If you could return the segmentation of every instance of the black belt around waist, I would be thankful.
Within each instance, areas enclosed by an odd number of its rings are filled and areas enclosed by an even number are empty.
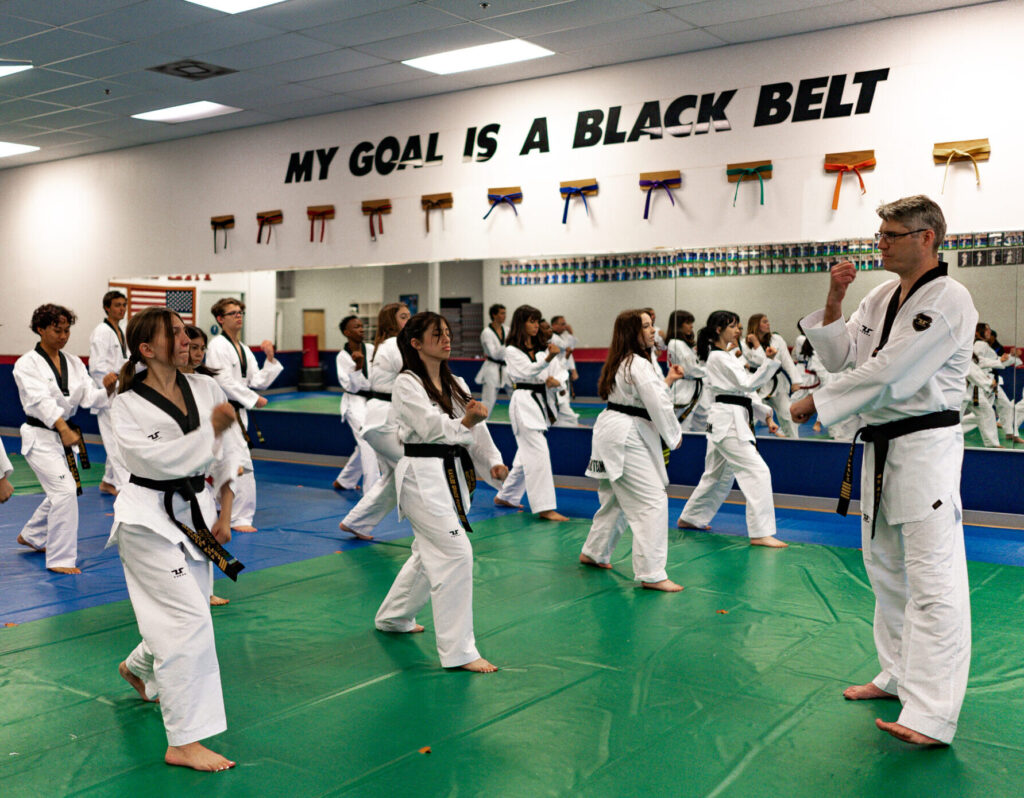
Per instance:
[[[473,532],[467,517],[459,485],[457,472],[455,466],[456,458],[460,461],[470,495],[476,488],[476,475],[472,460],[466,448],[459,445],[431,444],[404,444],[404,453],[405,457],[424,458],[438,458],[443,460],[447,484],[460,522],[468,534]]]
[[[78,456],[83,469],[90,469],[91,467],[81,428],[71,421],[64,421],[68,426],[78,437],[79,452]],[[82,495],[82,488],[80,476],[75,460],[75,454],[72,448],[68,446],[63,446],[66,461],[76,485],[76,495]],[[60,436],[59,432],[35,417],[26,416],[26,423],[30,426],[51,431]]]
[[[644,419],[652,422],[650,414],[645,408],[624,405],[612,402],[608,402],[606,406],[609,410]],[[661,438],[662,452],[665,464],[668,464],[670,452],[671,451],[667,443]]]
[[[251,450],[254,446],[245,424],[243,423],[241,415],[241,410],[246,409],[243,404],[235,400],[229,399],[229,403],[235,410],[236,418],[248,448]],[[260,444],[265,444],[265,439],[254,417],[250,416],[249,418],[252,424],[258,440]]]
[[[960,422],[959,412],[955,410],[944,410],[876,425],[868,425],[858,429],[851,444],[836,511],[840,515],[847,516],[852,490],[853,457],[858,436],[866,443],[873,443],[874,449],[873,507],[871,520],[872,528],[871,537],[874,538],[882,491],[884,469],[890,441],[903,436],[926,430],[957,426]]]
[[[544,383],[527,383],[517,382],[513,384],[513,390],[527,390],[532,392],[534,398],[541,410],[548,420],[549,424],[555,424],[556,417],[547,401],[547,385]]]
[[[202,515],[197,495],[205,489],[205,479],[201,475],[171,480],[153,480],[132,474],[129,481],[139,486],[164,493],[164,507],[168,517],[220,570],[233,580],[237,581],[237,574],[245,567],[221,545],[207,527]],[[175,516],[173,510],[173,497],[177,492],[189,503],[194,529],[179,521]]]
[[[679,422],[683,424],[697,406],[703,390],[703,382],[702,378],[698,378],[692,381],[696,383],[693,395],[678,417]]]
[[[501,367],[505,367],[505,361],[500,360],[489,357],[484,357],[488,361],[497,364]]]
[[[392,393],[379,392],[370,390],[372,391],[367,391],[365,395],[369,398],[376,399],[380,401],[388,402],[392,401]]]
[[[366,389],[355,391],[344,391],[344,393],[348,395],[359,396],[367,399],[374,398],[373,392]]]
[[[748,419],[748,423],[753,433],[754,427],[753,402],[749,396],[743,396],[728,394],[722,394],[715,397],[714,402],[717,403],[733,405],[743,407],[746,411]]]

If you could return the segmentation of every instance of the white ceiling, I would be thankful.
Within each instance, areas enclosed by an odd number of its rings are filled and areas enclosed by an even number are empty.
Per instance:
[[[293,0],[233,16],[181,0],[0,0],[0,58],[30,59],[37,68],[0,79],[0,140],[39,146],[38,152],[1,159],[0,169],[189,136],[685,52],[975,4],[982,0],[491,0]],[[401,64],[402,59],[520,37],[555,51],[557,55],[520,64],[437,77]],[[132,114],[199,100],[209,100],[245,109],[240,113],[175,125],[130,119]],[[146,68],[191,58],[238,71],[197,82],[150,72]]]

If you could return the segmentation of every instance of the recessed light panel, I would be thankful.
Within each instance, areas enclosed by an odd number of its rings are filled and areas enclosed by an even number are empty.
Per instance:
[[[232,14],[239,13],[276,4],[284,0],[187,0],[189,2],[216,10]]]
[[[41,148],[34,146],[24,145],[0,141],[0,157],[5,157],[22,154],[39,150]]]
[[[537,45],[517,39],[476,46],[403,61],[405,65],[439,74],[449,74],[502,65],[552,55],[553,52]]]
[[[239,112],[241,109],[207,101],[201,101],[132,115],[132,118],[148,121],[155,121],[169,123],[179,123]]]
[[[5,59],[0,59],[0,78],[2,78],[19,72],[33,68],[33,64],[29,61],[20,61]]]

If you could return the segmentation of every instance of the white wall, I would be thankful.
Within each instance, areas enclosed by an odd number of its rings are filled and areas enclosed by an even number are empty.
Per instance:
[[[102,296],[109,276],[198,272],[267,271],[286,268],[542,256],[757,242],[862,237],[877,229],[873,209],[879,202],[922,191],[937,196],[943,175],[929,155],[936,141],[989,137],[993,148],[977,188],[969,165],[953,168],[942,202],[953,231],[1022,228],[1018,178],[1024,171],[1024,149],[1018,145],[1024,107],[1015,100],[1024,59],[1018,33],[1024,28],[1024,3],[1003,2],[659,59],[264,126],[0,171],[0,320],[0,353],[22,353],[35,342],[21,318],[43,300],[73,305]],[[572,150],[577,111],[620,105],[627,130],[642,102],[738,88],[728,112],[732,130]],[[756,128],[751,123],[761,84],[889,67],[869,114]],[[439,131],[443,165],[356,178],[347,170],[348,154],[359,141],[430,133]],[[837,213],[829,208],[835,178],[821,169],[824,152],[874,148],[879,167],[865,175],[867,194],[861,197],[848,177]],[[638,172],[680,168],[685,176],[674,208],[658,197],[650,221],[644,222]],[[736,208],[724,174],[726,163],[771,158],[776,168],[759,207],[754,187],[745,185]],[[290,152],[339,146],[328,181],[283,183]],[[601,186],[588,218],[574,207],[569,225],[562,225],[557,181],[596,176]],[[461,160],[462,143],[467,127],[499,121],[499,152],[486,164]],[[488,186],[521,185],[525,196],[517,217],[502,207],[483,222]],[[371,242],[359,202],[389,196],[394,208],[378,241]],[[310,243],[305,206],[334,202],[339,217],[328,223],[324,244]],[[456,203],[425,233],[419,195],[451,190]],[[551,153],[518,155],[533,118],[548,116]],[[209,217],[229,213],[237,216],[228,249],[214,255]],[[285,214],[269,245],[256,245],[255,212],[281,208]],[[783,304],[789,283],[772,277],[732,288],[734,280],[722,284],[737,292],[772,291]],[[635,304],[628,287],[617,285],[623,304]],[[545,304],[541,288],[526,292],[534,304]],[[85,352],[85,337],[72,339],[71,351]],[[774,304],[777,297],[759,296],[759,305]],[[847,85],[846,102],[857,93]]]
[[[344,342],[337,325],[343,317],[349,315],[349,305],[354,303],[379,302],[383,291],[383,269],[379,267],[357,268],[335,268],[298,270],[295,274],[295,298],[278,300],[277,305],[282,317],[282,337],[278,343],[281,349],[301,349],[304,309],[325,309],[325,349],[339,349]]]

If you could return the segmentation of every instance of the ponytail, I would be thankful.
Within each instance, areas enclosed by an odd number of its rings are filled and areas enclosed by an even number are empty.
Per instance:
[[[140,351],[141,344],[152,342],[161,328],[164,332],[169,360],[173,352],[174,338],[172,319],[177,318],[180,322],[180,316],[175,312],[165,307],[149,307],[136,314],[129,320],[125,334],[126,342],[130,353],[128,361],[123,365],[119,375],[119,386],[118,393],[122,393],[130,389],[135,378],[138,364],[144,363],[145,359]]]
[[[737,314],[726,310],[716,310],[710,314],[704,327],[698,332],[696,346],[698,357],[701,361],[707,361],[712,348],[717,341],[721,330],[733,323],[739,321]]]
[[[122,393],[130,389],[136,373],[135,355],[133,354],[124,364],[120,369],[118,383],[118,394]]]

